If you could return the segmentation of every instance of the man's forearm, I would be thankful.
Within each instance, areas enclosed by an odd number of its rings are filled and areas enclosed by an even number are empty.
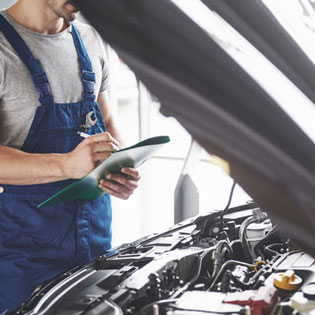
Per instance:
[[[67,176],[64,169],[65,159],[66,158],[64,154],[32,154],[8,147],[4,146],[0,146],[0,184],[26,185],[47,183],[67,179]]]
[[[47,183],[67,179],[78,179],[83,177],[90,173],[99,163],[103,161],[114,152],[118,150],[118,142],[108,133],[102,133],[100,134],[91,136],[80,142],[74,150],[68,153],[62,154],[32,154],[28,153],[8,147],[0,145],[0,184],[27,185]]]

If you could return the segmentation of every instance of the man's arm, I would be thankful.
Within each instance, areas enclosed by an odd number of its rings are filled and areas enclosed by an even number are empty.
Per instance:
[[[107,91],[106,91],[99,93],[97,100],[98,104],[99,104],[102,116],[106,125],[106,131],[110,133],[113,138],[117,140],[120,144],[122,147],[123,145],[123,140],[120,132],[119,131],[113,112],[110,105],[109,98]]]
[[[92,136],[85,139],[72,151],[66,154],[38,154],[26,153],[22,151],[4,146],[0,146],[0,184],[26,185],[47,183],[72,178],[77,179],[86,175],[94,169],[96,163],[101,162],[109,156],[113,150],[118,150],[118,142],[108,133],[104,133]]]
[[[108,129],[106,133],[91,136],[85,139],[72,151],[66,154],[42,154],[26,153],[22,151],[8,147],[0,145],[0,184],[24,185],[39,184],[52,182],[71,178],[78,179],[88,174],[94,169],[96,164],[106,159],[113,151],[118,149],[118,143],[114,137],[121,139],[108,105],[108,99],[105,92],[100,94],[98,99],[104,119]],[[130,168],[126,168],[121,171],[126,175],[109,174],[108,179],[115,180],[118,184],[107,181],[102,181],[100,187],[104,190],[119,198],[126,199],[131,195],[136,187],[140,176],[137,170]]]
[[[33,184],[46,183],[59,180],[66,178],[63,167],[63,156],[58,154],[31,154],[23,152],[19,150],[4,146],[0,146],[0,184],[9,184],[20,185]]]
[[[128,199],[129,197],[138,186],[138,182],[140,179],[140,174],[137,169],[131,168],[124,168],[121,170],[123,174],[108,174],[106,180],[101,180],[99,187],[106,192],[110,193],[112,195],[121,199]],[[102,115],[106,125],[106,131],[110,133],[114,138],[118,140],[120,144],[123,142],[116,124],[113,114],[109,105],[108,95],[106,91],[100,93],[97,100],[99,104]]]

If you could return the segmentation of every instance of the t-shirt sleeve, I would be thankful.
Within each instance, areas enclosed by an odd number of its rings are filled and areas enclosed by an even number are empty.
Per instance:
[[[105,50],[103,41],[100,35],[96,32],[97,39],[99,43],[101,54],[101,60],[102,72],[102,76],[100,88],[100,92],[102,92],[108,89],[109,83],[109,71],[107,57]]]

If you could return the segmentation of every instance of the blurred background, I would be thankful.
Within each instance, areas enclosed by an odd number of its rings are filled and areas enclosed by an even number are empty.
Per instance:
[[[216,159],[205,152],[195,142],[191,147],[192,141],[190,136],[174,118],[164,116],[159,112],[160,104],[138,80],[133,73],[110,46],[105,43],[110,75],[110,83],[109,92],[111,105],[114,111],[127,146],[134,144],[149,137],[167,135],[171,138],[171,142],[151,159],[141,166],[140,170],[142,177],[139,188],[135,192],[126,202],[113,197],[113,246],[127,242],[131,242],[145,235],[166,230],[174,224],[174,195],[181,173],[189,173],[196,187],[199,200],[195,214],[206,214],[212,211],[224,209],[228,201],[233,181]],[[234,192],[231,206],[240,205],[252,199],[237,185]],[[0,0],[1,8],[5,9],[16,2],[12,0]],[[186,159],[190,151],[189,160]]]

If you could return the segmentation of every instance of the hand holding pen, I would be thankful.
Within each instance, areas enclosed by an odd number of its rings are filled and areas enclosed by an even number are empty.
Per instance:
[[[64,158],[65,160],[63,165],[65,174],[69,178],[81,178],[85,176],[91,172],[95,167],[109,157],[115,151],[119,150],[119,143],[107,132],[94,135],[83,134],[84,139],[81,143],[80,142],[74,150],[66,154]]]
[[[78,130],[77,134],[82,137],[85,138],[92,136],[88,134],[87,133],[81,132],[80,132]]]
[[[82,137],[85,138],[87,138],[91,136],[95,136],[93,135],[91,135],[84,132],[79,132],[78,130],[77,134]],[[121,148],[120,149],[119,144],[117,140],[113,138],[111,139],[115,140],[115,144],[118,146],[118,150],[120,150]],[[116,152],[117,150],[115,150],[111,152]]]
[[[111,195],[121,199],[128,199],[132,195],[134,190],[138,187],[138,182],[141,178],[140,174],[138,170],[134,168],[130,168],[126,167],[121,169],[121,174],[107,174],[106,179],[102,179],[100,182],[99,187],[104,191],[111,194]],[[79,135],[84,138],[90,139],[91,137],[95,137],[95,135],[90,135],[82,132],[78,132]],[[114,147],[112,152],[117,151],[118,147],[118,142],[113,138],[108,134],[117,146],[115,151]],[[102,163],[99,160],[96,164]],[[82,143],[86,141],[85,139]]]

